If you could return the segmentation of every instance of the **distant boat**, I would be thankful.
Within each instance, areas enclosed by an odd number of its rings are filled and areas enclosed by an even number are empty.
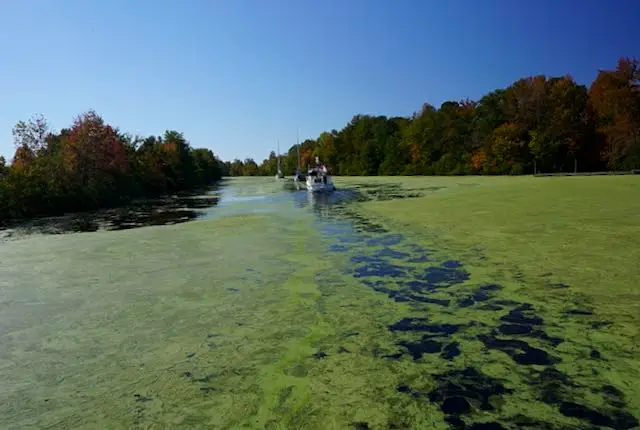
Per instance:
[[[277,170],[276,177],[275,175],[276,180],[285,178],[285,176],[281,169],[280,159],[279,142],[278,140],[277,143]]]

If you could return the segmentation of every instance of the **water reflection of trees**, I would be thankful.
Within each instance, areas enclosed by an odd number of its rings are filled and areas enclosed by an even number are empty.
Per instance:
[[[219,200],[218,187],[213,187],[206,193],[186,193],[158,198],[138,200],[117,208],[103,209],[92,211],[73,213],[64,216],[36,218],[15,222],[6,226],[9,232],[8,236],[18,235],[43,234],[57,234],[79,232],[90,232],[100,230],[119,230],[158,225],[168,225],[186,222],[197,218],[203,214],[203,210],[216,206]]]

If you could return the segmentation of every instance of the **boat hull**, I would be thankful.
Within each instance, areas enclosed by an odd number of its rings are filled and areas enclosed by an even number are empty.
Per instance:
[[[333,183],[310,183],[308,182],[305,184],[308,191],[315,193],[328,192],[332,192],[336,189]]]

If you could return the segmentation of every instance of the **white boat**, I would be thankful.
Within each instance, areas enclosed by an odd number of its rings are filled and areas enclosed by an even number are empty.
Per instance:
[[[285,178],[284,174],[281,169],[280,161],[279,142],[278,140],[277,143],[277,172],[275,176],[275,178],[276,180]]]
[[[305,182],[307,190],[311,192],[331,192],[336,189],[325,165],[321,164],[318,157],[316,157],[316,166],[308,170]]]

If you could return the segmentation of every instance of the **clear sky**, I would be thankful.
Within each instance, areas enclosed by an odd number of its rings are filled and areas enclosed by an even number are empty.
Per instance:
[[[110,123],[134,134],[160,134],[167,128],[183,131],[194,147],[209,147],[222,159],[253,157],[261,162],[279,138],[282,152],[295,142],[298,127],[301,139],[317,136],[322,130],[340,129],[356,114],[409,115],[427,101],[437,106],[445,100],[474,99],[495,88],[504,87],[520,77],[535,74],[560,75],[571,73],[580,83],[590,83],[600,68],[612,68],[619,56],[640,56],[640,7],[636,1],[608,0],[321,0],[104,0],[0,0],[0,155],[13,156],[11,129],[16,122],[38,112],[46,115],[55,130],[68,126],[76,115],[92,107]]]

